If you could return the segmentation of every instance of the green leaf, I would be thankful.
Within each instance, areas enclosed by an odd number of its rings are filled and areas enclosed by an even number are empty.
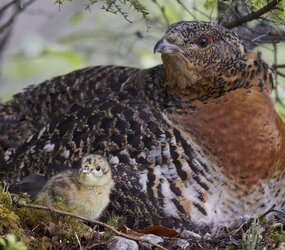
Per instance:
[[[79,23],[82,19],[83,17],[83,13],[79,11],[77,12],[75,12],[72,17],[71,16],[70,23],[71,25],[75,25]]]
[[[205,4],[203,5],[206,10],[209,10],[217,7],[218,0],[207,0],[203,3]]]
[[[255,213],[251,216],[253,219],[258,219],[260,216],[261,215],[257,212]]]
[[[0,237],[0,246],[1,246],[5,249],[7,246],[7,242],[2,238],[4,237]]]
[[[27,248],[23,242],[21,241],[17,241],[16,236],[12,234],[8,234],[4,237],[1,237],[0,240],[0,246],[2,246],[4,250],[27,250]]]

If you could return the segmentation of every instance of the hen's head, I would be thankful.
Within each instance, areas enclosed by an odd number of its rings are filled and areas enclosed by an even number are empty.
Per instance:
[[[163,54],[163,57],[170,57],[176,54],[182,55],[191,62],[198,64],[203,64],[207,65],[221,61],[228,60],[233,58],[242,57],[245,53],[245,48],[242,42],[234,32],[226,29],[221,26],[206,22],[186,21],[181,21],[170,26],[163,38],[158,41],[154,48],[154,52],[159,52]]]
[[[261,59],[260,55],[253,52],[247,52],[243,43],[234,32],[230,31],[219,25],[206,22],[188,21],[184,21],[171,25],[165,34],[156,44],[153,51],[161,53],[164,66],[165,78],[164,82],[167,94],[171,97],[186,100],[215,98],[229,91],[239,88],[247,88],[251,86],[260,84],[260,79],[264,80],[264,84],[269,90],[272,83],[271,71],[269,69],[267,64]]]

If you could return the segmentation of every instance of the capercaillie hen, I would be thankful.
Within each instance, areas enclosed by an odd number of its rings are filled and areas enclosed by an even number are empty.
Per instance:
[[[186,227],[193,230],[230,224],[234,220],[247,217],[256,212],[262,212],[275,204],[280,208],[284,208],[285,196],[284,187],[285,159],[285,126],[274,110],[269,94],[272,88],[272,74],[270,69],[257,52],[247,51],[238,37],[232,32],[220,26],[205,22],[187,22],[183,21],[172,25],[154,47],[154,51],[162,54],[163,65],[144,70],[133,70],[125,80],[116,82],[118,89],[108,91],[107,95],[100,87],[88,101],[75,104],[64,114],[59,114],[55,117],[47,116],[46,124],[34,134],[22,145],[6,151],[1,162],[2,182],[22,191],[27,183],[26,178],[32,173],[44,174],[48,178],[64,169],[79,167],[79,158],[86,154],[95,152],[106,157],[113,164],[112,171],[115,184],[106,216],[113,212],[121,216],[130,227],[140,227],[150,224],[161,224],[172,227]],[[36,176],[29,185],[30,190],[37,182]],[[68,76],[64,82],[68,82]]]

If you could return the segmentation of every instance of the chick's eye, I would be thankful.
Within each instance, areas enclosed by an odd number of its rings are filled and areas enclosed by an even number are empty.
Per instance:
[[[101,169],[101,167],[100,166],[96,166],[95,170],[96,168],[96,171],[100,171]]]
[[[208,41],[207,37],[201,37],[198,39],[198,43],[199,47],[204,48],[208,45]]]

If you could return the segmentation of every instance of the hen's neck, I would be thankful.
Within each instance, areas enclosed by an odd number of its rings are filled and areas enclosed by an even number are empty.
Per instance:
[[[216,98],[238,88],[249,88],[253,86],[258,86],[269,91],[272,89],[272,74],[267,64],[261,59],[260,55],[254,52],[248,52],[241,58],[237,58],[225,61],[220,61],[206,65],[201,66],[191,62],[184,57],[178,54],[172,55],[163,55],[162,58],[164,63],[165,75],[165,86],[167,94],[171,97],[177,99],[182,102],[190,102],[194,100],[199,100],[204,101],[210,99]]]
[[[193,140],[218,163],[220,170],[238,183],[256,184],[261,179],[267,179],[279,171],[284,174],[285,154],[285,142],[284,138],[285,128],[280,119],[275,113],[273,104],[268,93],[272,87],[272,74],[267,64],[263,62],[259,55],[255,53],[249,53],[242,58],[225,63],[221,63],[214,73],[213,69],[203,73],[196,83],[190,77],[188,83],[185,75],[176,71],[176,80],[172,71],[166,71],[168,93],[172,93],[180,101],[182,105],[165,109],[164,113],[169,123],[183,133],[186,138]]]

